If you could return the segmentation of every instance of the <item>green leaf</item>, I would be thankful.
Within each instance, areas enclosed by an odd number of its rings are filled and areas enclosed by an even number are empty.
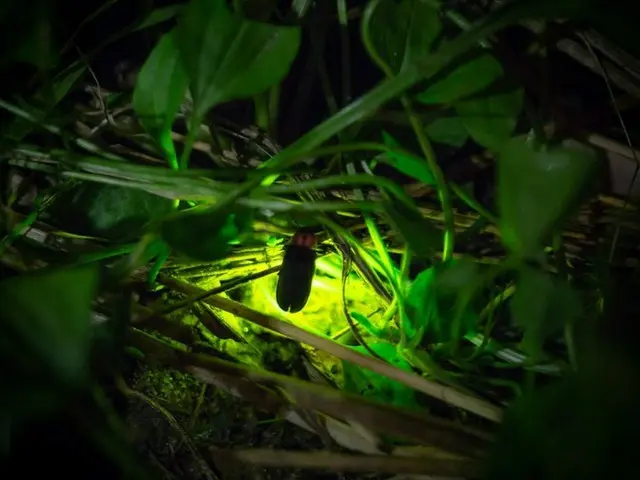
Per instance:
[[[148,16],[138,23],[131,27],[131,33],[143,30],[172,19],[178,15],[183,10],[184,6],[181,4],[177,5],[170,5],[154,9]]]
[[[98,271],[95,265],[72,269],[61,269],[44,273],[26,274],[0,282],[0,320],[1,335],[6,339],[12,339],[13,347],[22,346],[24,358],[28,358],[33,368],[33,360],[37,359],[40,366],[55,374],[61,381],[76,384],[85,380],[88,372],[88,358],[90,350],[92,301],[96,292],[98,281]]]
[[[411,209],[409,207],[398,202],[385,202],[384,207],[388,215],[388,219],[394,228],[400,234],[411,250],[417,257],[431,259],[441,247],[443,240],[443,231],[439,229],[429,220],[424,217],[417,208]]]
[[[511,303],[511,310],[516,324],[524,328],[523,350],[535,360],[542,351],[543,342],[551,335],[560,333],[565,323],[573,323],[581,313],[581,300],[578,294],[566,282],[554,277],[548,273],[529,267],[524,267],[520,270],[516,290]]]
[[[459,339],[474,328],[477,320],[476,314],[468,307],[464,312],[459,326],[454,324],[456,309],[456,303],[460,300],[462,292],[476,281],[479,270],[473,262],[461,261],[440,264],[425,270],[418,275],[412,283],[409,292],[406,303],[406,322],[403,326],[405,333],[411,344],[418,345],[424,337],[430,343],[448,342],[454,339]]]
[[[594,151],[578,144],[567,144],[563,146],[549,146],[537,147],[530,141],[523,137],[516,137],[509,141],[499,152],[498,163],[497,197],[500,216],[500,228],[503,242],[511,251],[524,257],[535,258],[549,239],[555,228],[570,215],[583,195],[588,184],[588,180],[593,178],[599,160]]]
[[[419,344],[424,334],[433,315],[431,311],[435,308],[434,293],[432,287],[436,275],[435,268],[431,267],[420,272],[411,284],[406,301],[406,318],[404,318],[402,327],[407,340],[415,345]]]
[[[223,102],[255,95],[278,83],[287,73],[297,53],[302,35],[298,27],[278,26],[246,20],[229,10],[224,0],[191,0],[180,21],[176,33],[176,40],[184,66],[190,79],[190,88],[194,103],[194,118],[201,118],[210,108]]]
[[[230,242],[239,238],[251,227],[253,219],[253,211],[236,206],[232,209],[224,209],[212,208],[204,210],[189,211],[167,220],[161,226],[161,234],[166,243],[179,252],[193,259],[204,261],[212,261],[224,257],[231,249]]]
[[[173,204],[172,200],[137,189],[86,182],[80,185],[66,194],[62,194],[56,204],[54,217],[61,222],[64,228],[71,232],[123,241],[133,240],[139,237],[144,227],[150,222],[161,218],[171,212]]]
[[[490,149],[497,149],[509,139],[517,123],[518,117],[522,109],[524,96],[522,88],[512,92],[462,101],[456,104],[455,108],[470,136],[479,144]]]
[[[369,23],[363,23],[363,33],[366,45],[367,38],[371,40],[371,46],[379,58],[373,58],[381,69],[387,70],[387,65],[394,74],[427,57],[442,29],[438,9],[426,2],[418,0],[382,0],[378,2],[372,2],[370,8],[374,9],[369,17]]]
[[[606,342],[596,341],[597,348],[587,349],[576,372],[567,372],[562,378],[536,388],[510,403],[487,465],[486,477],[495,480],[538,480],[563,480],[570,478],[589,480],[624,477],[637,466],[637,450],[633,441],[640,426],[637,402],[640,391],[638,379],[639,364],[636,352],[607,348]]]
[[[447,267],[440,270],[435,283],[438,293],[448,295],[457,295],[474,283],[479,276],[480,272],[478,263],[467,259],[463,259],[447,264]]]
[[[185,97],[188,84],[188,79],[181,63],[179,54],[174,41],[174,32],[170,31],[161,38],[138,74],[137,81],[133,96],[133,105],[143,127],[158,141],[173,169],[178,169],[178,163],[173,142],[171,138],[171,128],[176,114]]]
[[[365,329],[368,333],[374,337],[379,338],[383,338],[385,334],[385,328],[379,328],[371,322],[367,316],[359,312],[355,311],[352,311],[348,313],[351,315],[358,325]]]
[[[425,129],[428,136],[434,142],[449,145],[458,148],[462,147],[465,144],[469,137],[468,133],[461,119],[456,116],[451,117],[441,117],[430,123]]]
[[[347,361],[343,361],[344,387],[346,391],[361,395],[372,400],[401,407],[416,409],[420,409],[413,390],[405,385],[381,375],[359,367]],[[389,343],[374,343],[369,345],[372,350],[387,362],[405,371],[412,371],[411,365],[399,355],[395,346]],[[369,355],[369,353],[363,346],[351,347],[362,354]]]
[[[380,155],[378,159],[392,166],[402,173],[420,181],[428,185],[435,185],[435,181],[432,173],[426,161],[418,156],[412,155],[407,152],[407,154],[401,153],[391,153]],[[400,144],[388,133],[383,131],[383,141],[386,146],[393,148],[401,148]]]
[[[462,64],[441,80],[430,86],[416,97],[420,102],[427,104],[449,104],[478,92],[492,85],[503,73],[500,63],[492,56],[488,54],[484,54]]]

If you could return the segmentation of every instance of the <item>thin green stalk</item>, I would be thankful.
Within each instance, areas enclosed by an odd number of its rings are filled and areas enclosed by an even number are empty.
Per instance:
[[[280,99],[281,85],[277,84],[272,87],[269,91],[268,96],[268,106],[269,122],[268,131],[269,135],[273,138],[277,138],[278,132],[278,121],[279,115]]]
[[[347,105],[351,99],[351,70],[350,47],[348,27],[348,17],[346,0],[337,0],[337,6],[340,28],[341,54],[342,94],[342,106]]]
[[[318,63],[317,61],[318,75],[320,80],[320,84],[328,107],[331,114],[335,114],[339,111],[338,103],[333,92],[325,62],[321,55],[318,55]]]
[[[203,120],[193,115],[189,124],[188,132],[183,145],[183,151],[180,158],[179,166],[181,170],[186,170],[189,164],[191,152],[196,139],[197,133]]]
[[[475,199],[455,183],[450,183],[449,185],[452,191],[471,208],[473,209],[483,217],[495,225],[499,224],[498,218]]]
[[[397,281],[397,276],[394,271],[390,271],[382,261],[369,253],[353,235],[349,231],[330,219],[325,217],[318,220],[339,235],[352,245],[361,255],[366,262],[376,270],[387,278],[393,291],[394,296],[394,300],[397,304],[400,311],[404,311],[404,303],[400,287]]]
[[[363,246],[351,232],[329,218],[324,217],[319,219],[319,221],[339,235],[347,241],[362,255],[363,259],[379,273],[386,275],[389,273],[385,271],[384,265]]]
[[[270,120],[270,116],[268,100],[267,94],[261,93],[254,96],[255,124],[257,126],[262,130],[269,133]]]
[[[476,278],[470,285],[466,285],[464,289],[460,292],[455,304],[452,325],[453,335],[452,356],[457,358],[460,342],[463,316],[469,304],[473,298],[482,287],[503,273],[513,268],[515,264],[515,260],[508,259],[504,262],[493,266],[481,275]]]
[[[442,209],[444,218],[444,228],[445,232],[442,259],[443,262],[447,262],[453,256],[455,239],[455,224],[450,194],[444,175],[437,162],[435,156],[431,143],[426,135],[424,127],[412,108],[409,98],[403,95],[401,100],[405,108],[410,119],[411,124],[427,162],[433,175]]]
[[[63,132],[59,127],[47,124],[43,122],[34,115],[12,104],[0,99],[0,108],[3,108],[13,114],[31,122],[51,133],[59,136],[63,136]],[[79,147],[108,159],[123,162],[127,161],[125,159],[114,154],[102,150],[96,145],[84,139],[78,137],[74,137],[73,140]]]
[[[373,218],[368,214],[364,214],[365,225],[366,225],[375,248],[382,263],[389,272],[395,272],[395,267],[385,246],[379,230]],[[354,164],[350,163],[346,166],[348,174],[347,178],[356,176]],[[357,200],[361,201],[365,198],[362,192],[359,188],[356,192],[356,196]],[[371,176],[367,175],[365,176],[369,177]]]
[[[4,253],[5,249],[11,246],[12,243],[26,233],[31,228],[33,224],[37,219],[39,212],[36,210],[29,213],[25,219],[13,228],[11,232],[4,237],[0,242],[0,256]]]
[[[318,190],[326,188],[338,187],[342,187],[350,185],[371,185],[388,192],[395,196],[397,199],[410,208],[415,207],[412,198],[396,183],[383,177],[379,177],[366,174],[354,174],[345,175],[335,175],[313,180],[304,181],[288,185],[275,185],[267,188],[261,187],[265,191],[272,194],[294,193],[311,190]],[[357,199],[363,201],[363,197]],[[256,190],[258,193],[261,189]]]
[[[425,158],[433,175],[435,182],[444,217],[445,232],[442,259],[445,263],[452,257],[454,249],[455,225],[450,195],[444,176],[437,162],[431,143],[425,133],[425,129],[420,120],[413,110],[411,101],[407,95],[401,95],[401,101]],[[394,78],[395,74],[391,68],[376,50],[371,39],[369,27],[372,16],[380,0],[370,2],[364,12],[362,23],[361,36],[367,52],[389,78]]]
[[[83,254],[79,255],[77,259],[73,263],[73,265],[82,265],[99,261],[131,253],[136,248],[137,244],[129,244],[127,245],[123,245],[110,248],[106,248],[100,251]]]
[[[446,43],[437,51],[424,60],[414,65],[409,66],[394,77],[385,79],[372,89],[317,126],[274,157],[262,164],[266,168],[279,169],[295,155],[311,151],[350,125],[364,119],[386,103],[399,95],[423,79],[432,77],[452,62],[455,58],[471,49],[479,42],[507,25],[517,22],[527,15],[531,6],[527,3],[514,2],[491,13],[468,31],[461,34],[451,41]],[[279,176],[275,175],[264,178],[262,185],[272,184]],[[252,188],[258,185],[250,184]]]

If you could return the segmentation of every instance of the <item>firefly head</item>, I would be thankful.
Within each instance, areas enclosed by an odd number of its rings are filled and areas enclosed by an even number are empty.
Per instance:
[[[309,231],[303,230],[302,229],[297,231],[294,235],[291,240],[290,245],[292,245],[309,248],[314,248],[316,244],[316,238],[314,233]]]

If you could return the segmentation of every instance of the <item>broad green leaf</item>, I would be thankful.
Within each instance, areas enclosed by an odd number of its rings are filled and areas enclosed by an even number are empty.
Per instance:
[[[171,128],[176,114],[185,97],[188,84],[188,79],[181,63],[179,54],[174,41],[174,30],[162,37],[139,72],[133,96],[133,105],[143,127],[158,141],[172,168],[177,169],[178,163],[173,142],[171,138]]]
[[[408,176],[418,180],[428,185],[434,185],[435,181],[432,173],[425,159],[409,154],[387,153],[389,154],[380,155],[378,159],[392,166],[402,173]],[[389,133],[383,131],[383,141],[386,146],[394,148],[402,147]]]
[[[367,316],[356,311],[348,312],[358,324],[374,337],[381,338],[385,335],[384,329],[379,328],[372,323]]]
[[[176,31],[176,40],[184,66],[190,79],[190,88],[194,103],[194,118],[202,118],[210,108],[221,103],[258,94],[281,81],[288,71],[297,53],[302,35],[298,27],[278,26],[246,20],[228,9],[224,0],[191,0],[180,21]]]
[[[4,338],[13,340],[14,346],[21,345],[32,366],[37,359],[39,371],[43,366],[62,381],[76,384],[85,380],[88,372],[88,358],[90,350],[92,301],[96,292],[98,281],[98,271],[95,265],[72,269],[61,269],[44,273],[26,274],[0,282],[0,329]]]
[[[177,251],[193,259],[205,261],[212,261],[224,257],[229,251],[231,247],[230,242],[236,240],[250,228],[253,220],[253,211],[236,206],[233,210],[212,208],[196,212],[186,212],[165,221],[161,226],[161,235],[168,245]]]
[[[367,15],[363,23],[363,36],[371,41],[371,46],[379,58],[373,58],[383,70],[387,70],[387,65],[394,74],[427,57],[431,50],[434,42],[442,30],[442,26],[437,8],[424,1],[416,0],[383,0],[369,4],[373,10],[368,17],[370,23],[366,23]]]
[[[521,88],[512,92],[471,99],[455,103],[455,108],[470,136],[479,144],[490,149],[498,149],[509,139],[517,123],[518,117],[522,109],[524,96]]]
[[[469,135],[461,119],[456,116],[451,117],[442,117],[435,120],[426,126],[426,132],[429,138],[434,142],[449,145],[458,148],[462,147],[468,139]]]
[[[381,375],[355,365],[343,360],[344,384],[344,389],[349,392],[361,395],[372,400],[401,407],[406,407],[416,409],[420,408],[416,400],[414,391],[405,385]],[[395,346],[389,343],[373,343],[368,346],[378,355],[390,364],[406,371],[412,371],[411,366],[399,355]],[[362,354],[369,355],[368,351],[363,346],[351,347]]]
[[[579,295],[566,282],[554,277],[548,273],[529,267],[524,267],[520,270],[516,290],[511,303],[511,308],[515,323],[524,328],[523,350],[535,359],[541,353],[543,343],[549,335],[560,333],[563,326],[567,323],[573,323],[581,313],[581,301]]]
[[[634,439],[640,427],[640,418],[637,414],[637,399],[640,394],[638,378],[638,355],[634,352],[622,352],[604,347],[603,342],[597,341],[599,348],[587,350],[576,372],[567,372],[564,377],[545,386],[539,386],[513,402],[508,409],[487,465],[486,478],[497,480],[537,480],[564,480],[570,478],[589,480],[625,477],[637,466],[637,451]]]
[[[390,222],[408,245],[410,249],[417,257],[430,259],[434,257],[435,253],[442,247],[443,235],[443,231],[439,229],[429,220],[422,216],[417,208],[411,210],[408,206],[395,202],[385,202],[384,207]]]
[[[402,328],[407,339],[415,345],[419,344],[424,333],[432,316],[432,311],[435,307],[433,283],[435,279],[435,268],[431,267],[420,272],[411,284],[406,301],[406,317],[403,322]]]
[[[533,142],[523,137],[516,137],[511,140],[500,150],[498,158],[498,169],[497,192],[501,235],[504,243],[511,251],[524,257],[536,257],[555,228],[570,215],[583,194],[598,165],[598,158],[593,150],[577,144],[567,144],[563,146],[548,146],[536,147]]]
[[[430,86],[416,97],[420,102],[427,104],[449,104],[478,92],[492,85],[502,74],[502,68],[499,62],[492,56],[488,54],[484,54],[469,61],[458,67],[443,79]]]
[[[55,206],[54,216],[69,231],[79,234],[108,238],[120,241],[128,241],[138,239],[143,229],[149,222],[162,218],[172,210],[172,200],[137,189],[92,183],[83,183],[70,192],[61,195]]]
[[[437,342],[449,342],[456,337],[460,338],[474,327],[477,317],[470,309],[466,309],[461,319],[461,325],[454,325],[456,306],[463,288],[470,285],[478,271],[472,268],[465,262],[452,262],[445,264],[439,264],[420,273],[412,283],[409,292],[406,302],[407,323],[402,326],[411,345],[418,345],[425,337],[428,343]],[[460,284],[460,288],[451,288],[452,285]]]
[[[440,270],[436,280],[435,286],[440,294],[451,294],[456,295],[460,293],[469,286],[478,278],[480,271],[478,263],[472,261],[467,259],[463,259],[447,264],[447,267]]]

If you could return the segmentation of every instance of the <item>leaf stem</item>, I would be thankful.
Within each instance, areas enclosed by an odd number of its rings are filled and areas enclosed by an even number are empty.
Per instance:
[[[411,103],[408,97],[403,94],[401,101],[409,117],[413,129],[434,178],[443,213],[445,230],[442,261],[446,262],[453,256],[455,240],[455,225],[450,193],[443,173],[438,164],[430,141],[425,133],[425,129],[420,120],[413,110]]]
[[[185,141],[183,145],[183,151],[180,158],[179,166],[181,170],[186,170],[189,164],[191,152],[196,139],[197,132],[202,122],[202,118],[193,114],[192,114],[187,134]]]
[[[262,92],[254,96],[255,124],[262,130],[269,133],[270,119],[269,105],[268,102],[269,100],[266,92]]]
[[[425,132],[425,128],[419,118],[414,112],[410,98],[404,94],[399,98],[408,117],[424,156],[433,175],[443,212],[445,230],[442,261],[446,262],[452,257],[454,249],[455,226],[450,195],[445,181],[444,175],[437,162],[434,150]],[[361,34],[364,45],[368,53],[388,77],[393,78],[394,73],[391,68],[377,51],[372,41],[369,28],[372,16],[380,2],[373,0],[366,8],[363,16]]]
[[[468,31],[461,34],[451,41],[446,43],[437,51],[427,59],[415,65],[410,66],[395,76],[382,81],[375,87],[345,107],[339,112],[317,126],[263,165],[271,167],[280,167],[281,160],[294,153],[305,152],[317,147],[350,125],[362,120],[373,113],[384,104],[396,97],[423,79],[432,77],[449,64],[457,57],[472,48],[479,42],[507,25],[517,22],[526,15],[531,7],[528,2],[523,3],[515,2],[496,10],[477,23]]]

